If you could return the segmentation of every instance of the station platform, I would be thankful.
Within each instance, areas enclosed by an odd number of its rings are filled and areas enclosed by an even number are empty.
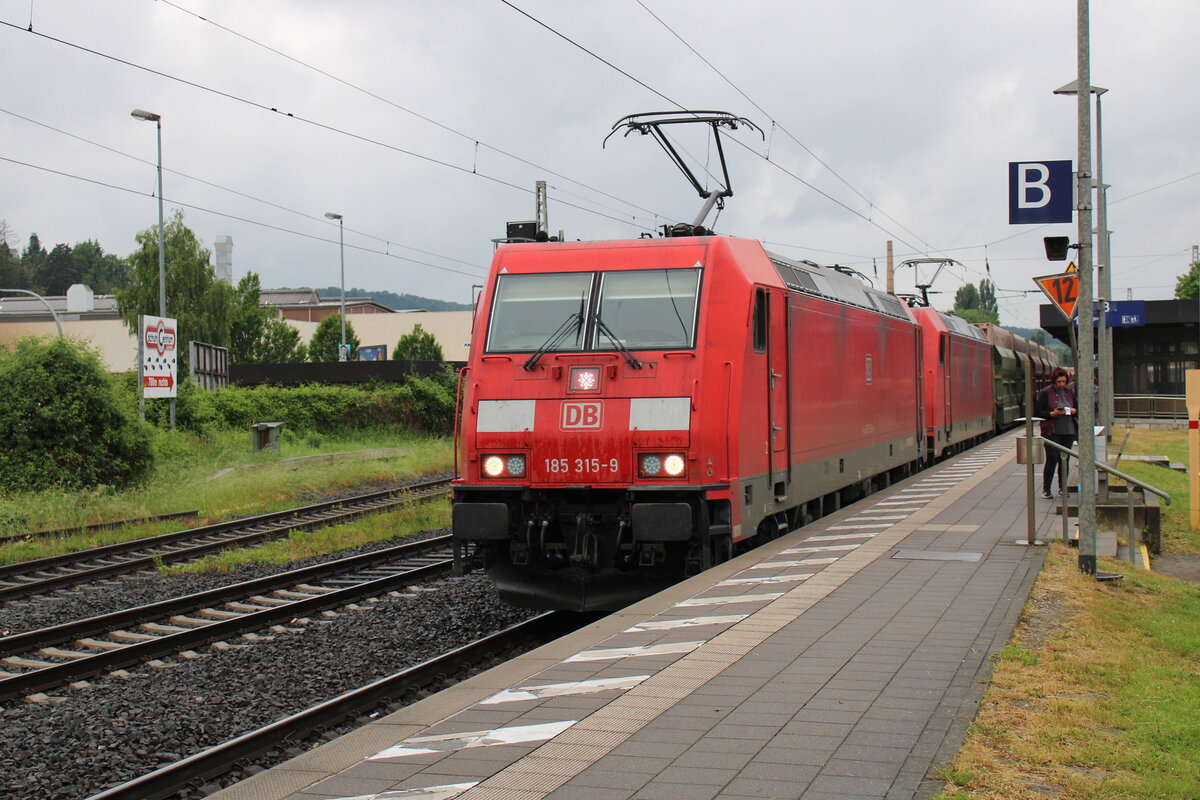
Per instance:
[[[211,796],[215,800],[643,800],[734,798],[928,798],[944,784],[930,776],[959,749],[991,671],[991,656],[1007,643],[1044,556],[1044,549],[1015,544],[1026,539],[1025,467],[1016,465],[1014,436],[1005,435],[562,638]],[[1054,537],[1054,502],[1038,500],[1039,538]]]

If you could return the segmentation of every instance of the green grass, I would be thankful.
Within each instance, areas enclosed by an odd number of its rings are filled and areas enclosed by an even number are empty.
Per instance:
[[[450,527],[450,509],[448,501],[442,498],[389,512],[367,516],[346,524],[328,527],[311,532],[293,532],[288,538],[275,541],[250,549],[225,551],[193,564],[169,568],[166,572],[226,572],[244,564],[285,564],[301,558],[357,547],[368,543],[398,539],[420,531]]]
[[[200,522],[271,512],[306,503],[313,503],[356,489],[429,473],[449,471],[452,467],[452,450],[449,440],[376,429],[337,436],[286,437],[280,452],[252,454],[248,433],[227,431],[203,438],[186,432],[159,433],[155,444],[158,455],[153,476],[144,486],[122,491],[104,488],[86,492],[51,490],[35,493],[0,495],[0,533],[67,527],[193,509],[201,511]],[[0,565],[170,531],[200,523],[188,521],[137,526],[132,529],[0,545]],[[384,459],[287,461],[293,457],[379,449],[402,448],[396,455]]]
[[[1172,496],[1169,508],[1164,505],[1162,523],[1163,552],[1193,554],[1200,554],[1200,533],[1190,530],[1190,493],[1186,474],[1148,463],[1122,460],[1115,468],[1168,493]],[[1124,454],[1165,455],[1173,462],[1188,464],[1189,460],[1187,430],[1152,430],[1136,429],[1131,432]],[[1114,454],[1125,438],[1125,429],[1116,428],[1111,450]],[[1113,485],[1124,484],[1118,479],[1114,479]]]
[[[1131,567],[1126,563],[1101,558],[1101,568],[1125,574],[1123,582],[1105,585],[1078,573],[1075,553],[1056,543],[1051,550],[1014,639],[997,655],[994,675],[978,715],[955,761],[938,772],[948,782],[939,800],[1063,797],[1078,800],[1193,800],[1200,797],[1200,597],[1200,586]],[[1160,467],[1123,461],[1119,468],[1172,493],[1173,503],[1162,508],[1165,552],[1198,552],[1200,540],[1189,528],[1185,477]],[[1125,452],[1163,455],[1186,463],[1186,432],[1134,431]]]

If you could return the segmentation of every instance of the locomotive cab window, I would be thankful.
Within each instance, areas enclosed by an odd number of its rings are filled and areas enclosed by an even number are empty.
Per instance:
[[[752,323],[753,329],[753,346],[756,353],[765,353],[767,333],[767,311],[766,292],[760,288],[755,291]]]
[[[543,349],[548,352],[612,351],[624,348],[635,349],[691,348],[694,344],[701,270],[685,268],[576,273],[505,274],[498,277],[489,326],[487,352],[528,352]]]
[[[555,273],[542,274],[501,275],[498,281],[491,316],[487,350],[491,352],[532,351],[549,344],[548,349],[558,351],[582,350],[586,328],[586,316],[591,297],[593,273]]]
[[[631,349],[688,348],[692,346],[696,319],[699,269],[662,269],[603,273],[599,301],[598,316],[620,344]],[[598,350],[615,350],[615,345],[603,330],[596,330],[594,346]]]

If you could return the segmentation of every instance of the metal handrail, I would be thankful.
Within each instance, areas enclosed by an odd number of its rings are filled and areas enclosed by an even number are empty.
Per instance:
[[[1123,474],[1121,470],[1112,468],[1107,464],[1095,462],[1098,467],[1111,475],[1115,475],[1132,486],[1138,486],[1145,492],[1157,495],[1165,500],[1167,505],[1171,505],[1171,495],[1156,487],[1138,480],[1132,475]],[[1136,566],[1138,558],[1134,552],[1134,542],[1138,541],[1138,527],[1134,524],[1133,501],[1133,492],[1131,488],[1126,494],[1128,513],[1127,519],[1129,564]],[[1064,461],[1058,470],[1058,485],[1063,499],[1062,510],[1062,541],[1067,542],[1067,472],[1068,462]],[[1041,436],[1043,444],[1056,450],[1079,459],[1079,453]]]
[[[1169,506],[1171,499],[1169,494],[1107,465],[1096,460],[1095,466],[1109,473],[1158,496],[1163,498]],[[1048,439],[1042,438],[1045,445],[1079,459],[1078,452],[1062,446]]]

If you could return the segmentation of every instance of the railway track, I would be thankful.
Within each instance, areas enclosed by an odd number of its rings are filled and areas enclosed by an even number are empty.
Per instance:
[[[10,542],[59,537],[78,534],[92,533],[144,524],[182,519],[198,516],[200,512],[197,509],[163,514],[62,528],[27,532],[0,536],[0,545],[6,544]]]
[[[251,517],[50,557],[0,566],[0,602],[46,593],[68,586],[104,579],[123,574],[157,571],[163,564],[195,561],[214,552],[251,546],[284,536],[293,531],[317,529],[406,504],[431,500],[446,493],[450,481],[439,479],[332,501]]]
[[[189,756],[177,762],[91,796],[88,800],[161,800],[179,792],[190,784],[232,772],[239,763],[333,726],[347,719],[364,714],[448,675],[452,675],[487,658],[533,639],[539,643],[563,635],[581,624],[580,617],[563,612],[546,612],[399,672],[315,705],[308,709]]]
[[[452,567],[451,537],[446,535],[325,563],[61,625],[0,638],[0,701],[61,685],[212,642],[245,635],[310,614],[348,605],[413,583],[447,575]]]

